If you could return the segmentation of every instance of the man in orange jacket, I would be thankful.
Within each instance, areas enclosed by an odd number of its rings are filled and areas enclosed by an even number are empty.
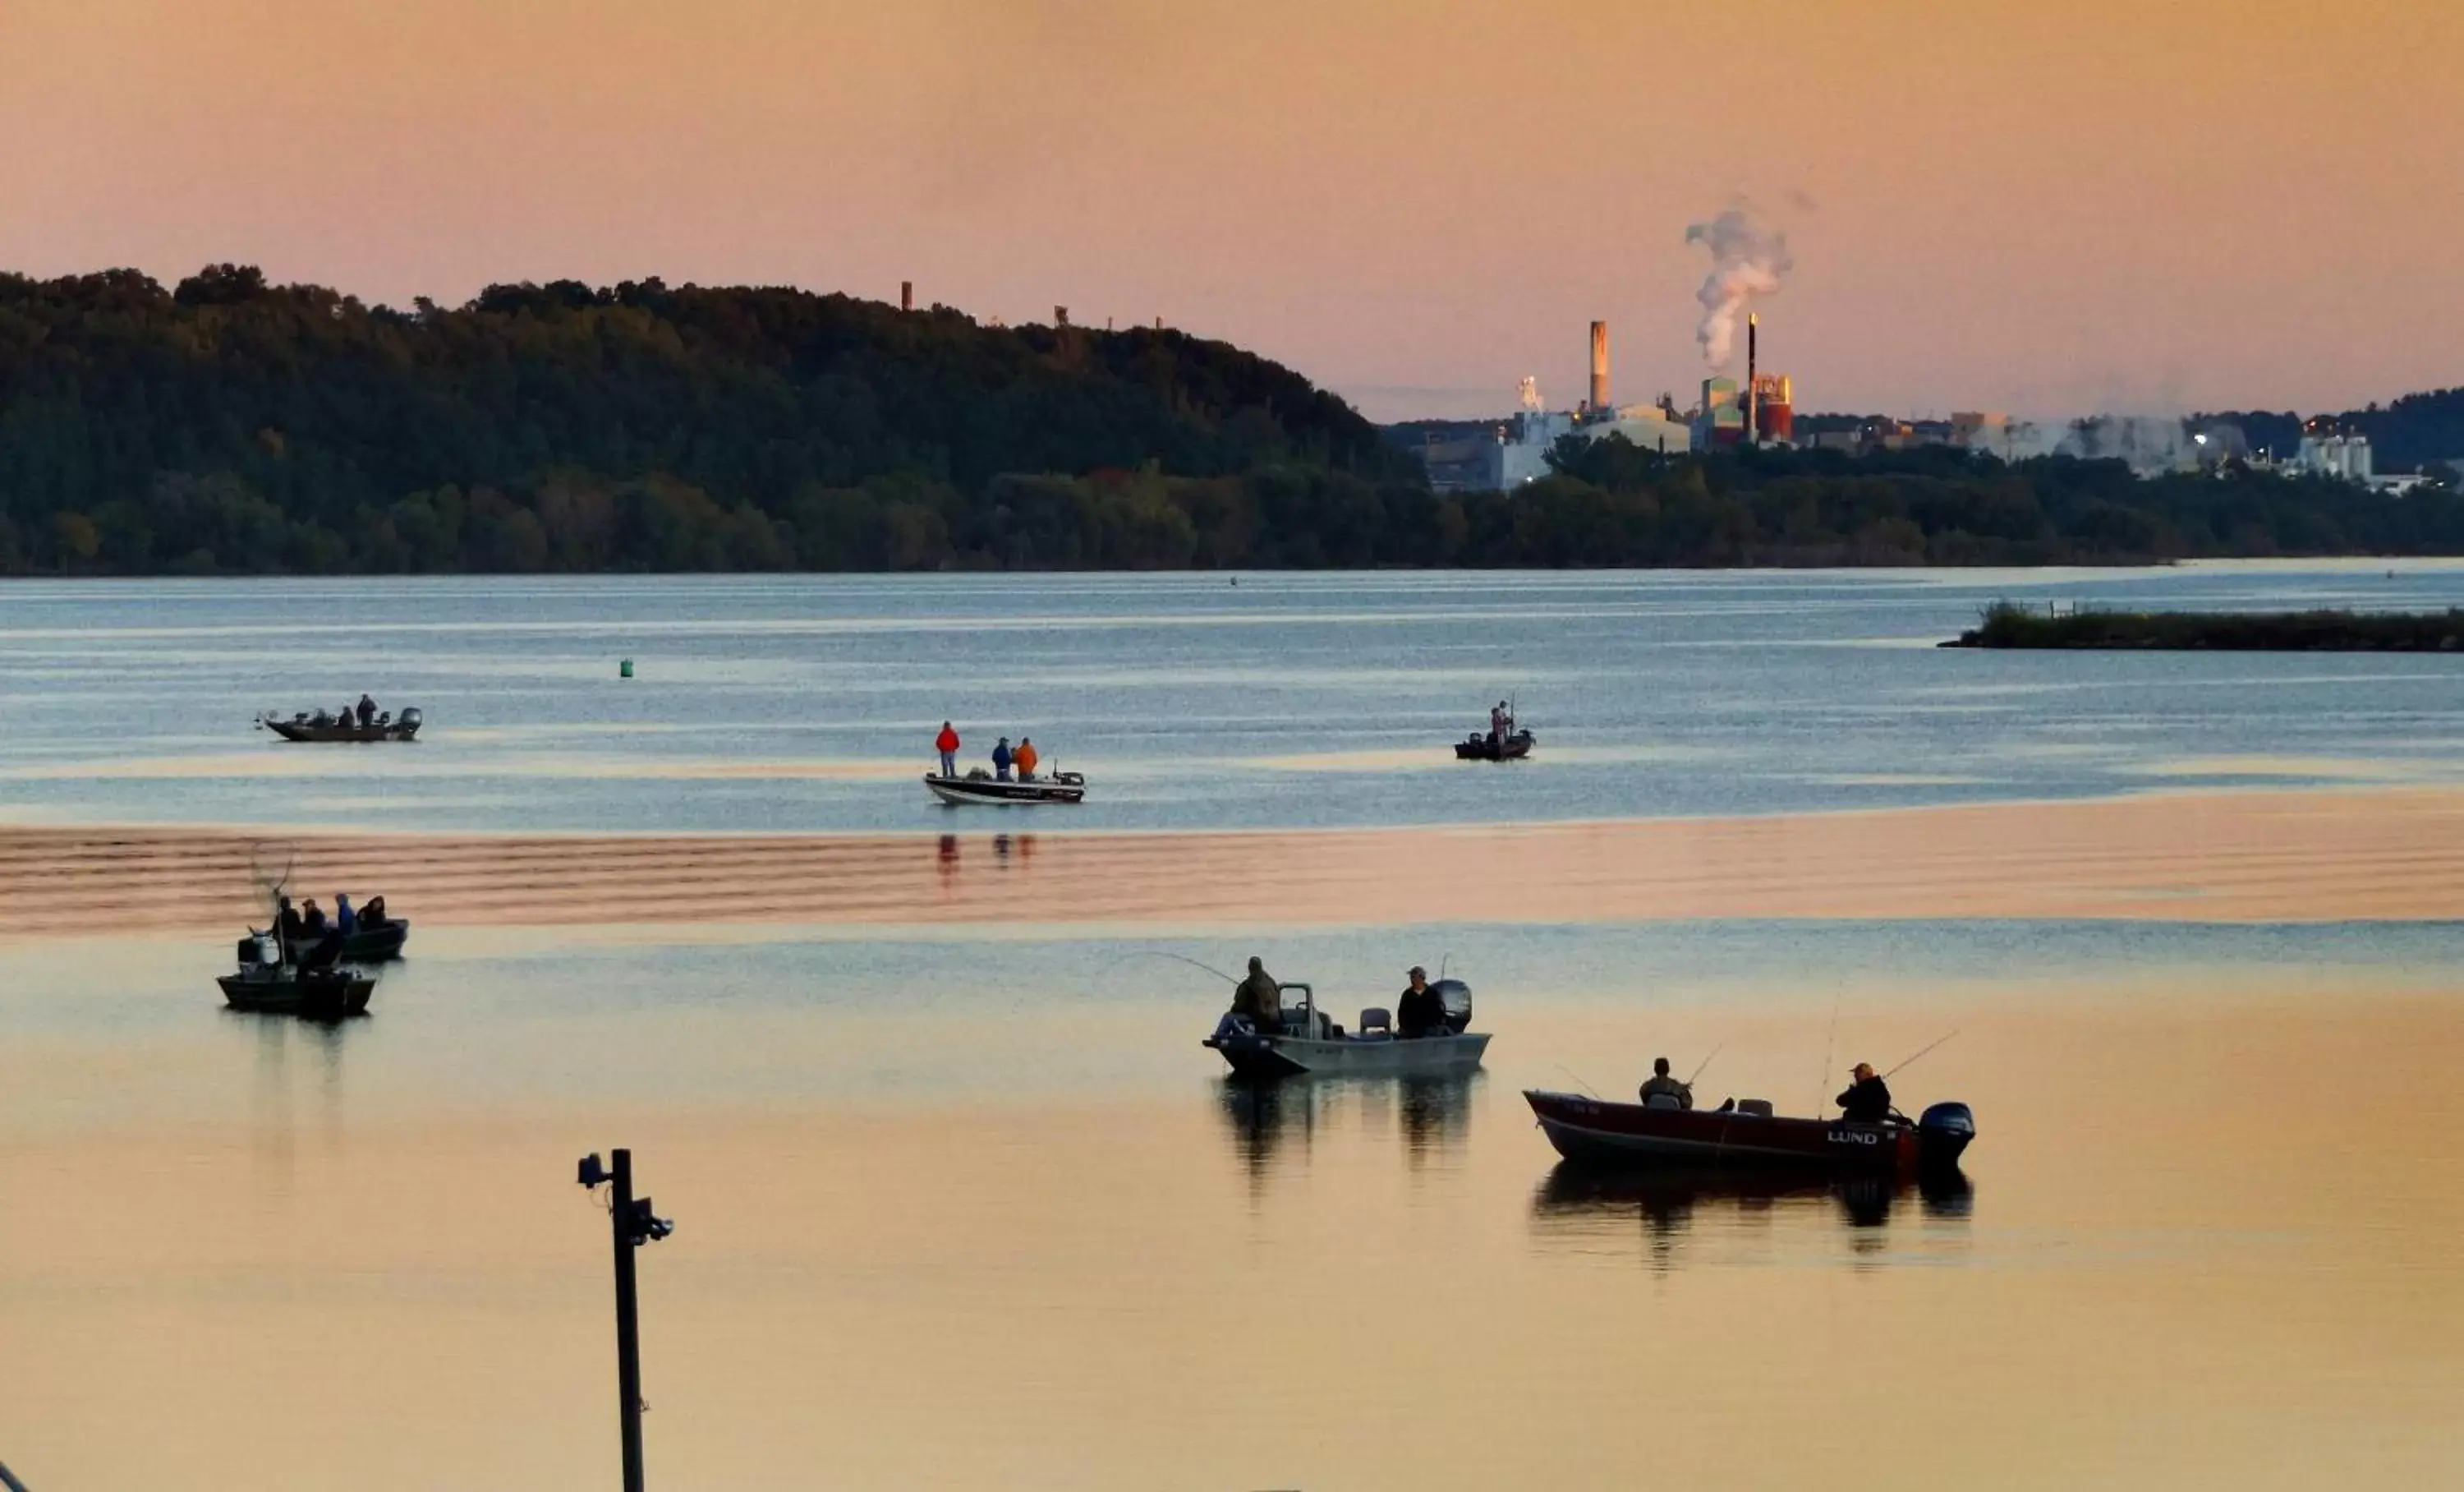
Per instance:
[[[940,757],[942,775],[946,777],[955,777],[957,772],[955,756],[962,744],[951,722],[945,720],[935,744]]]
[[[1029,738],[1022,737],[1021,743],[1013,755],[1013,761],[1021,781],[1032,781],[1039,757]]]

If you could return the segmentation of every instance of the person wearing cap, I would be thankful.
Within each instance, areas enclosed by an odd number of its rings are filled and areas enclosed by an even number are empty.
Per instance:
[[[956,754],[961,746],[961,740],[950,721],[945,720],[935,744],[940,758],[943,777],[953,777],[957,775]]]
[[[1280,989],[1273,977],[1265,970],[1261,957],[1253,956],[1248,960],[1248,976],[1236,986],[1230,1013],[1248,1020],[1256,1031],[1266,1034],[1276,1033],[1281,1027]]]
[[[1673,1099],[1679,1108],[1691,1110],[1692,1096],[1689,1084],[1671,1076],[1671,1064],[1666,1057],[1659,1057],[1654,1061],[1654,1076],[1644,1080],[1639,1089],[1639,1099],[1647,1107],[1655,1096],[1664,1096]]]
[[[1859,1062],[1853,1068],[1853,1083],[1834,1100],[1842,1108],[1842,1119],[1849,1123],[1882,1124],[1888,1119],[1892,1106],[1891,1095],[1883,1079],[1878,1075],[1869,1063]]]
[[[1007,736],[1002,736],[998,741],[991,754],[991,761],[995,770],[997,780],[1010,781],[1013,757]]]
[[[1417,966],[1409,969],[1407,990],[1398,997],[1396,1014],[1398,1036],[1410,1038],[1447,1035],[1448,1029],[1442,997],[1429,985],[1424,969]]]

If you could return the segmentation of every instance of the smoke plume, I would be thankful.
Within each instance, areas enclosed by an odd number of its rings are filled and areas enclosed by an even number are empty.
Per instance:
[[[1727,210],[1708,221],[1693,223],[1686,231],[1686,242],[1704,244],[1712,256],[1712,267],[1697,295],[1704,309],[1697,334],[1706,364],[1715,368],[1726,367],[1731,357],[1740,317],[1752,301],[1777,293],[1793,264],[1784,233],[1757,223],[1749,207],[1742,205]]]

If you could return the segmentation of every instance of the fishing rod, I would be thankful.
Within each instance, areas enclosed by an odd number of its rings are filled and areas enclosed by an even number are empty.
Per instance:
[[[1139,951],[1148,955],[1165,957],[1201,969],[1237,986],[1242,982],[1237,978],[1198,960],[1165,950],[1146,949]]]
[[[1684,1081],[1689,1089],[1700,1075],[1725,1047],[1727,1043],[1724,1041],[1712,1049]]]
[[[1930,1043],[1883,1073],[1881,1077],[1885,1079],[1910,1065],[1933,1050],[1946,1043],[1960,1034],[1960,1029],[1955,1029]]]
[[[1835,1000],[1830,1021],[1822,1068],[1817,1083],[1816,1112],[1822,1112],[1827,1106],[1820,1097],[1820,1087],[1827,1086],[1832,1075],[1832,1066],[1840,1001],[1840,991],[1835,987]]]
[[[1572,1070],[1561,1063],[1552,1063],[1551,1065],[1580,1085],[1595,1099],[1603,1102],[1607,1102],[1595,1088]]]

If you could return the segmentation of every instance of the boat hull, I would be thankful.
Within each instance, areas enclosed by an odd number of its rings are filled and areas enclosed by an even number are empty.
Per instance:
[[[366,744],[413,741],[420,727],[419,724],[361,726],[333,724],[319,725],[266,718],[261,723],[283,740],[297,743],[329,743]]]
[[[377,928],[357,928],[343,940],[334,961],[338,964],[366,964],[385,962],[399,958],[407,942],[408,924],[407,919],[389,917],[384,926]],[[320,945],[321,939],[305,935],[293,941],[289,955],[297,961]]]
[[[1274,1079],[1303,1076],[1364,1076],[1461,1074],[1478,1070],[1490,1037],[1486,1033],[1465,1033],[1406,1039],[1381,1036],[1313,1037],[1231,1034],[1210,1036],[1202,1043],[1218,1051],[1237,1076],[1253,1079]]]
[[[292,974],[261,979],[234,973],[217,979],[231,1008],[244,1012],[298,1015],[318,1019],[337,1019],[364,1013],[371,997],[374,980],[352,974],[321,979],[302,979]]]
[[[1085,796],[1084,779],[1075,773],[1060,774],[1024,781],[946,776],[929,772],[923,776],[924,785],[941,802],[956,805],[1028,806],[1045,804],[1078,804]]]
[[[407,920],[389,918],[384,927],[374,929],[357,928],[344,941],[337,961],[344,963],[370,963],[389,961],[400,957],[407,937],[408,925]]]
[[[1528,1089],[1525,1096],[1551,1143],[1567,1161],[1595,1166],[1679,1163],[1701,1165],[1761,1165],[1910,1175],[1924,1169],[1954,1166],[1972,1133],[1947,1134],[1905,1125],[1852,1124],[1844,1121],[1756,1115],[1736,1111],[1654,1109],[1571,1094]]]
[[[1529,755],[1536,739],[1529,729],[1517,732],[1501,743],[1492,744],[1486,735],[1475,736],[1453,745],[1457,760],[1502,761],[1522,759]]]

